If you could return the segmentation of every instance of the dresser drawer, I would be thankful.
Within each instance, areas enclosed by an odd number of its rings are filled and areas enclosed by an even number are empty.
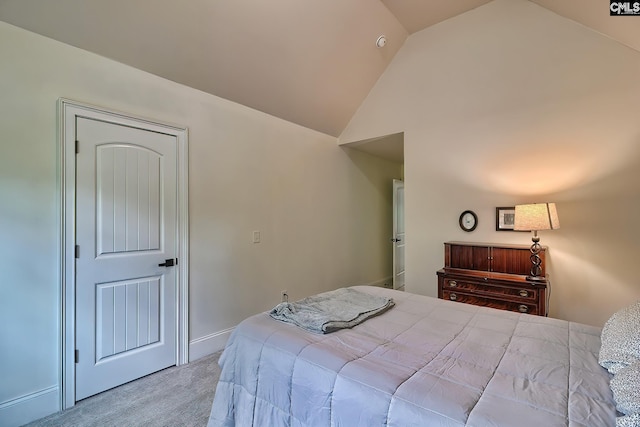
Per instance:
[[[467,293],[463,291],[444,289],[442,298],[447,300],[464,303],[494,308],[516,312],[537,315],[542,315],[539,311],[538,305],[533,302],[525,303],[527,302],[507,301],[507,300],[474,294]]]
[[[526,303],[535,303],[538,299],[538,289],[532,288],[529,289],[511,285],[498,284],[487,281],[470,281],[465,279],[453,278],[446,278],[443,282],[443,290],[457,291],[463,291],[476,294],[475,293],[490,297],[503,298],[507,298]]]
[[[519,245],[465,242],[445,242],[444,267],[436,272],[438,280],[438,298],[469,304],[490,307],[498,309],[543,316],[547,316],[549,280],[543,267],[540,275],[536,280],[529,277],[531,267],[530,246]],[[544,266],[544,251],[540,255]]]

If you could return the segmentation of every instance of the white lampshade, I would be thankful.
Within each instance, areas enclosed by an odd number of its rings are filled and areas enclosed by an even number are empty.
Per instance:
[[[515,205],[515,209],[514,230],[529,231],[556,229],[560,228],[560,225],[555,203],[542,203],[538,204]]]

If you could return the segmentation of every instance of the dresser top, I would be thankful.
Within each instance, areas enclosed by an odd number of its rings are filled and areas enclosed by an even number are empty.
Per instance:
[[[531,245],[519,244],[500,243],[478,242],[454,241],[450,241],[448,242],[444,242],[445,245],[473,246],[486,247],[494,247],[516,249],[530,249]],[[545,246],[540,246],[543,250],[548,248]]]

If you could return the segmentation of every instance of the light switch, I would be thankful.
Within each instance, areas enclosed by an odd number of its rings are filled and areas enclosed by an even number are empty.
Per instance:
[[[253,231],[253,243],[260,243],[261,239],[260,231]]]

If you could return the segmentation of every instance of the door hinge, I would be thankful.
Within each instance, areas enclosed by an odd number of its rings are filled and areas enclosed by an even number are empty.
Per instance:
[[[79,142],[77,139],[75,142],[75,153],[78,154],[79,152]]]
[[[77,348],[74,352],[74,357],[75,363],[79,363],[79,351]]]
[[[178,263],[178,258],[176,258],[175,260],[175,264],[177,267]]]
[[[80,258],[80,249],[79,245],[75,245],[75,258],[78,259]]]

